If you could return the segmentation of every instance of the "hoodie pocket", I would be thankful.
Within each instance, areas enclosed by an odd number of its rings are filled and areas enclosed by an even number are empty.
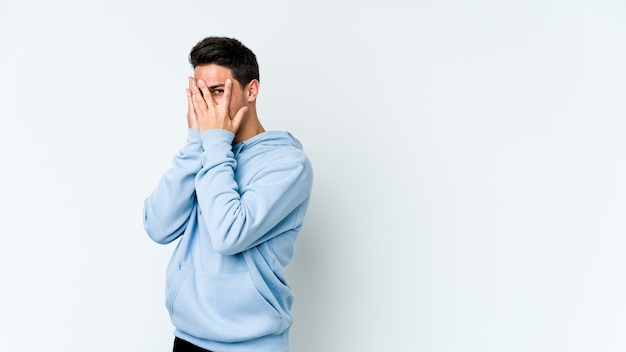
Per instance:
[[[181,267],[176,275],[167,289],[166,294],[166,306],[171,316],[173,307],[177,295],[182,285],[190,271],[191,271],[189,267]]]
[[[278,311],[264,299],[255,287],[249,274],[245,272],[222,274],[204,272],[195,270],[189,267],[182,267],[167,293],[167,304],[172,322],[176,328],[193,336],[204,339],[223,342],[236,342],[248,340],[279,332],[281,317]]]

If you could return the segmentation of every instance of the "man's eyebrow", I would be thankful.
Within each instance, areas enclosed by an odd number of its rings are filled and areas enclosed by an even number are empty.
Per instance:
[[[210,89],[214,89],[222,87],[225,87],[225,84],[218,84],[214,85],[207,87]]]

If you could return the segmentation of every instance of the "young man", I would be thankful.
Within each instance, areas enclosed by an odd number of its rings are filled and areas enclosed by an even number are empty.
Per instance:
[[[190,52],[189,60],[194,69],[194,76],[189,78],[187,119],[189,130],[187,143],[172,160],[172,165],[144,204],[144,226],[149,236],[158,243],[166,244],[179,239],[166,272],[166,305],[175,329],[174,351],[262,351],[280,352],[289,350],[288,332],[292,322],[291,308],[293,299],[292,291],[285,280],[283,268],[292,260],[295,241],[302,226],[310,197],[313,178],[311,165],[299,142],[289,132],[265,131],[257,115],[256,102],[259,91],[259,72],[255,54],[236,39],[224,37],[207,37],[196,44]]]

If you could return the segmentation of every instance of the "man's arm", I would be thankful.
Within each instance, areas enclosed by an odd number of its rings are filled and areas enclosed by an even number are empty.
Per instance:
[[[196,174],[201,168],[200,156],[202,152],[202,147],[191,89],[195,87],[195,81],[190,76],[189,87],[186,91],[188,107],[187,114],[187,122],[189,130],[187,145],[173,158],[171,169],[166,172],[161,179],[158,186],[144,202],[144,227],[151,238],[156,242],[164,244],[172,241],[179,237],[184,231],[191,215],[195,201],[195,190],[194,179]]]
[[[194,179],[201,166],[200,157],[202,150],[201,142],[198,130],[190,129],[188,143],[172,160],[172,167],[165,173],[152,193],[144,202],[144,227],[148,234],[155,242],[163,244],[173,241],[183,233],[192,211],[195,203],[195,188]]]
[[[201,157],[203,166],[196,176],[196,188],[198,203],[214,249],[219,252],[230,255],[244,251],[279,234],[271,231],[306,200],[310,192],[312,184],[312,174],[310,164],[304,153],[294,148],[281,154],[280,160],[274,160],[259,170],[250,184],[239,186],[235,179],[234,172],[236,163],[230,145],[233,134],[224,130],[211,130],[201,133],[204,151]],[[283,224],[285,229],[292,229],[299,225],[295,224]]]

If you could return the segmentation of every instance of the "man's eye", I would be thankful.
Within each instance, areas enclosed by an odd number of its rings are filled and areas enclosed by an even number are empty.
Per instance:
[[[215,89],[214,91],[213,89],[213,94],[215,95],[219,95],[224,93],[224,90],[222,89]]]

